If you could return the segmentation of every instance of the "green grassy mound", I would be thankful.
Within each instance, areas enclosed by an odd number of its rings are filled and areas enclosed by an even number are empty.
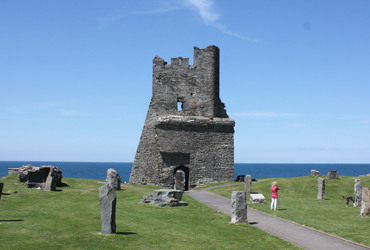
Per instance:
[[[266,199],[266,204],[247,204],[252,208],[310,227],[342,237],[362,244],[370,246],[369,228],[370,222],[370,218],[361,218],[360,213],[361,207],[352,207],[352,202],[349,203],[349,207],[346,207],[346,200],[342,196],[354,196],[354,180],[358,178],[361,179],[363,187],[370,187],[370,176],[356,177],[350,177],[340,176],[338,180],[325,180],[325,200],[317,200],[318,186],[317,177],[307,176],[305,177],[266,179],[252,184],[252,193],[262,193]],[[210,191],[230,199],[232,191],[240,191],[244,190],[244,184],[233,186],[228,186],[211,189]],[[277,205],[278,211],[270,211],[271,195],[270,189],[272,181],[277,181],[280,189],[279,193],[279,197]]]
[[[268,249],[272,246],[276,249],[298,249],[296,246],[264,232],[248,224],[230,224],[230,217],[219,213],[185,195],[183,200],[188,202],[190,206],[184,207],[163,208],[149,204],[139,203],[140,199],[158,187],[135,185],[117,192],[117,210],[116,215],[117,233],[109,235],[101,234],[101,226],[98,188],[103,185],[95,180],[64,178],[63,182],[67,185],[54,192],[50,192],[27,188],[18,181],[17,175],[11,175],[0,179],[5,184],[0,204],[0,249],[144,249]]]

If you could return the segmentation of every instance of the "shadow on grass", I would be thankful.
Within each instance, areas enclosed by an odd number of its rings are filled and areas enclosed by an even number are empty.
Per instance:
[[[247,222],[251,225],[257,225],[259,223],[257,222]]]
[[[20,222],[25,220],[0,220],[0,222]]]
[[[56,185],[59,187],[67,187],[70,186],[66,183],[61,182],[63,183]]]
[[[132,232],[116,232],[116,234],[121,235],[129,235],[136,234],[138,233]]]

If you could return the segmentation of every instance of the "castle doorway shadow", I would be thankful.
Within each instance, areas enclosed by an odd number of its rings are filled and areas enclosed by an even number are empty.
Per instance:
[[[188,191],[189,189],[189,168],[184,166],[179,166],[174,169],[174,174],[173,172],[175,179],[176,177],[176,172],[179,171],[183,171],[184,173],[184,181],[185,191]]]

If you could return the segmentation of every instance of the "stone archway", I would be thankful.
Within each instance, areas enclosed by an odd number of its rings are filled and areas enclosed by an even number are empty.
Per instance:
[[[189,168],[184,166],[179,166],[175,168],[173,174],[175,176],[177,171],[180,170],[184,172],[185,178],[185,191],[188,191],[189,189]]]

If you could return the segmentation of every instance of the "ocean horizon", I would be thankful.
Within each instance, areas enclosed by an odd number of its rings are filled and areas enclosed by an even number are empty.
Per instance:
[[[356,164],[351,164],[345,163],[341,164],[329,163],[330,164],[322,163],[234,163],[234,179],[239,175],[243,175],[250,174],[253,179],[268,178],[280,178],[306,176],[310,175],[312,169],[319,171],[322,175],[326,175],[330,171],[338,171],[339,176],[356,176],[365,175],[370,173],[370,164],[364,164],[360,163]],[[128,182],[133,162],[73,162],[51,161],[0,161],[0,177],[8,175],[8,168],[18,168],[24,165],[30,164],[38,167],[44,165],[52,165],[60,168],[62,172],[63,177],[71,178],[92,179],[105,180],[108,168],[114,168],[120,175],[123,183]]]

